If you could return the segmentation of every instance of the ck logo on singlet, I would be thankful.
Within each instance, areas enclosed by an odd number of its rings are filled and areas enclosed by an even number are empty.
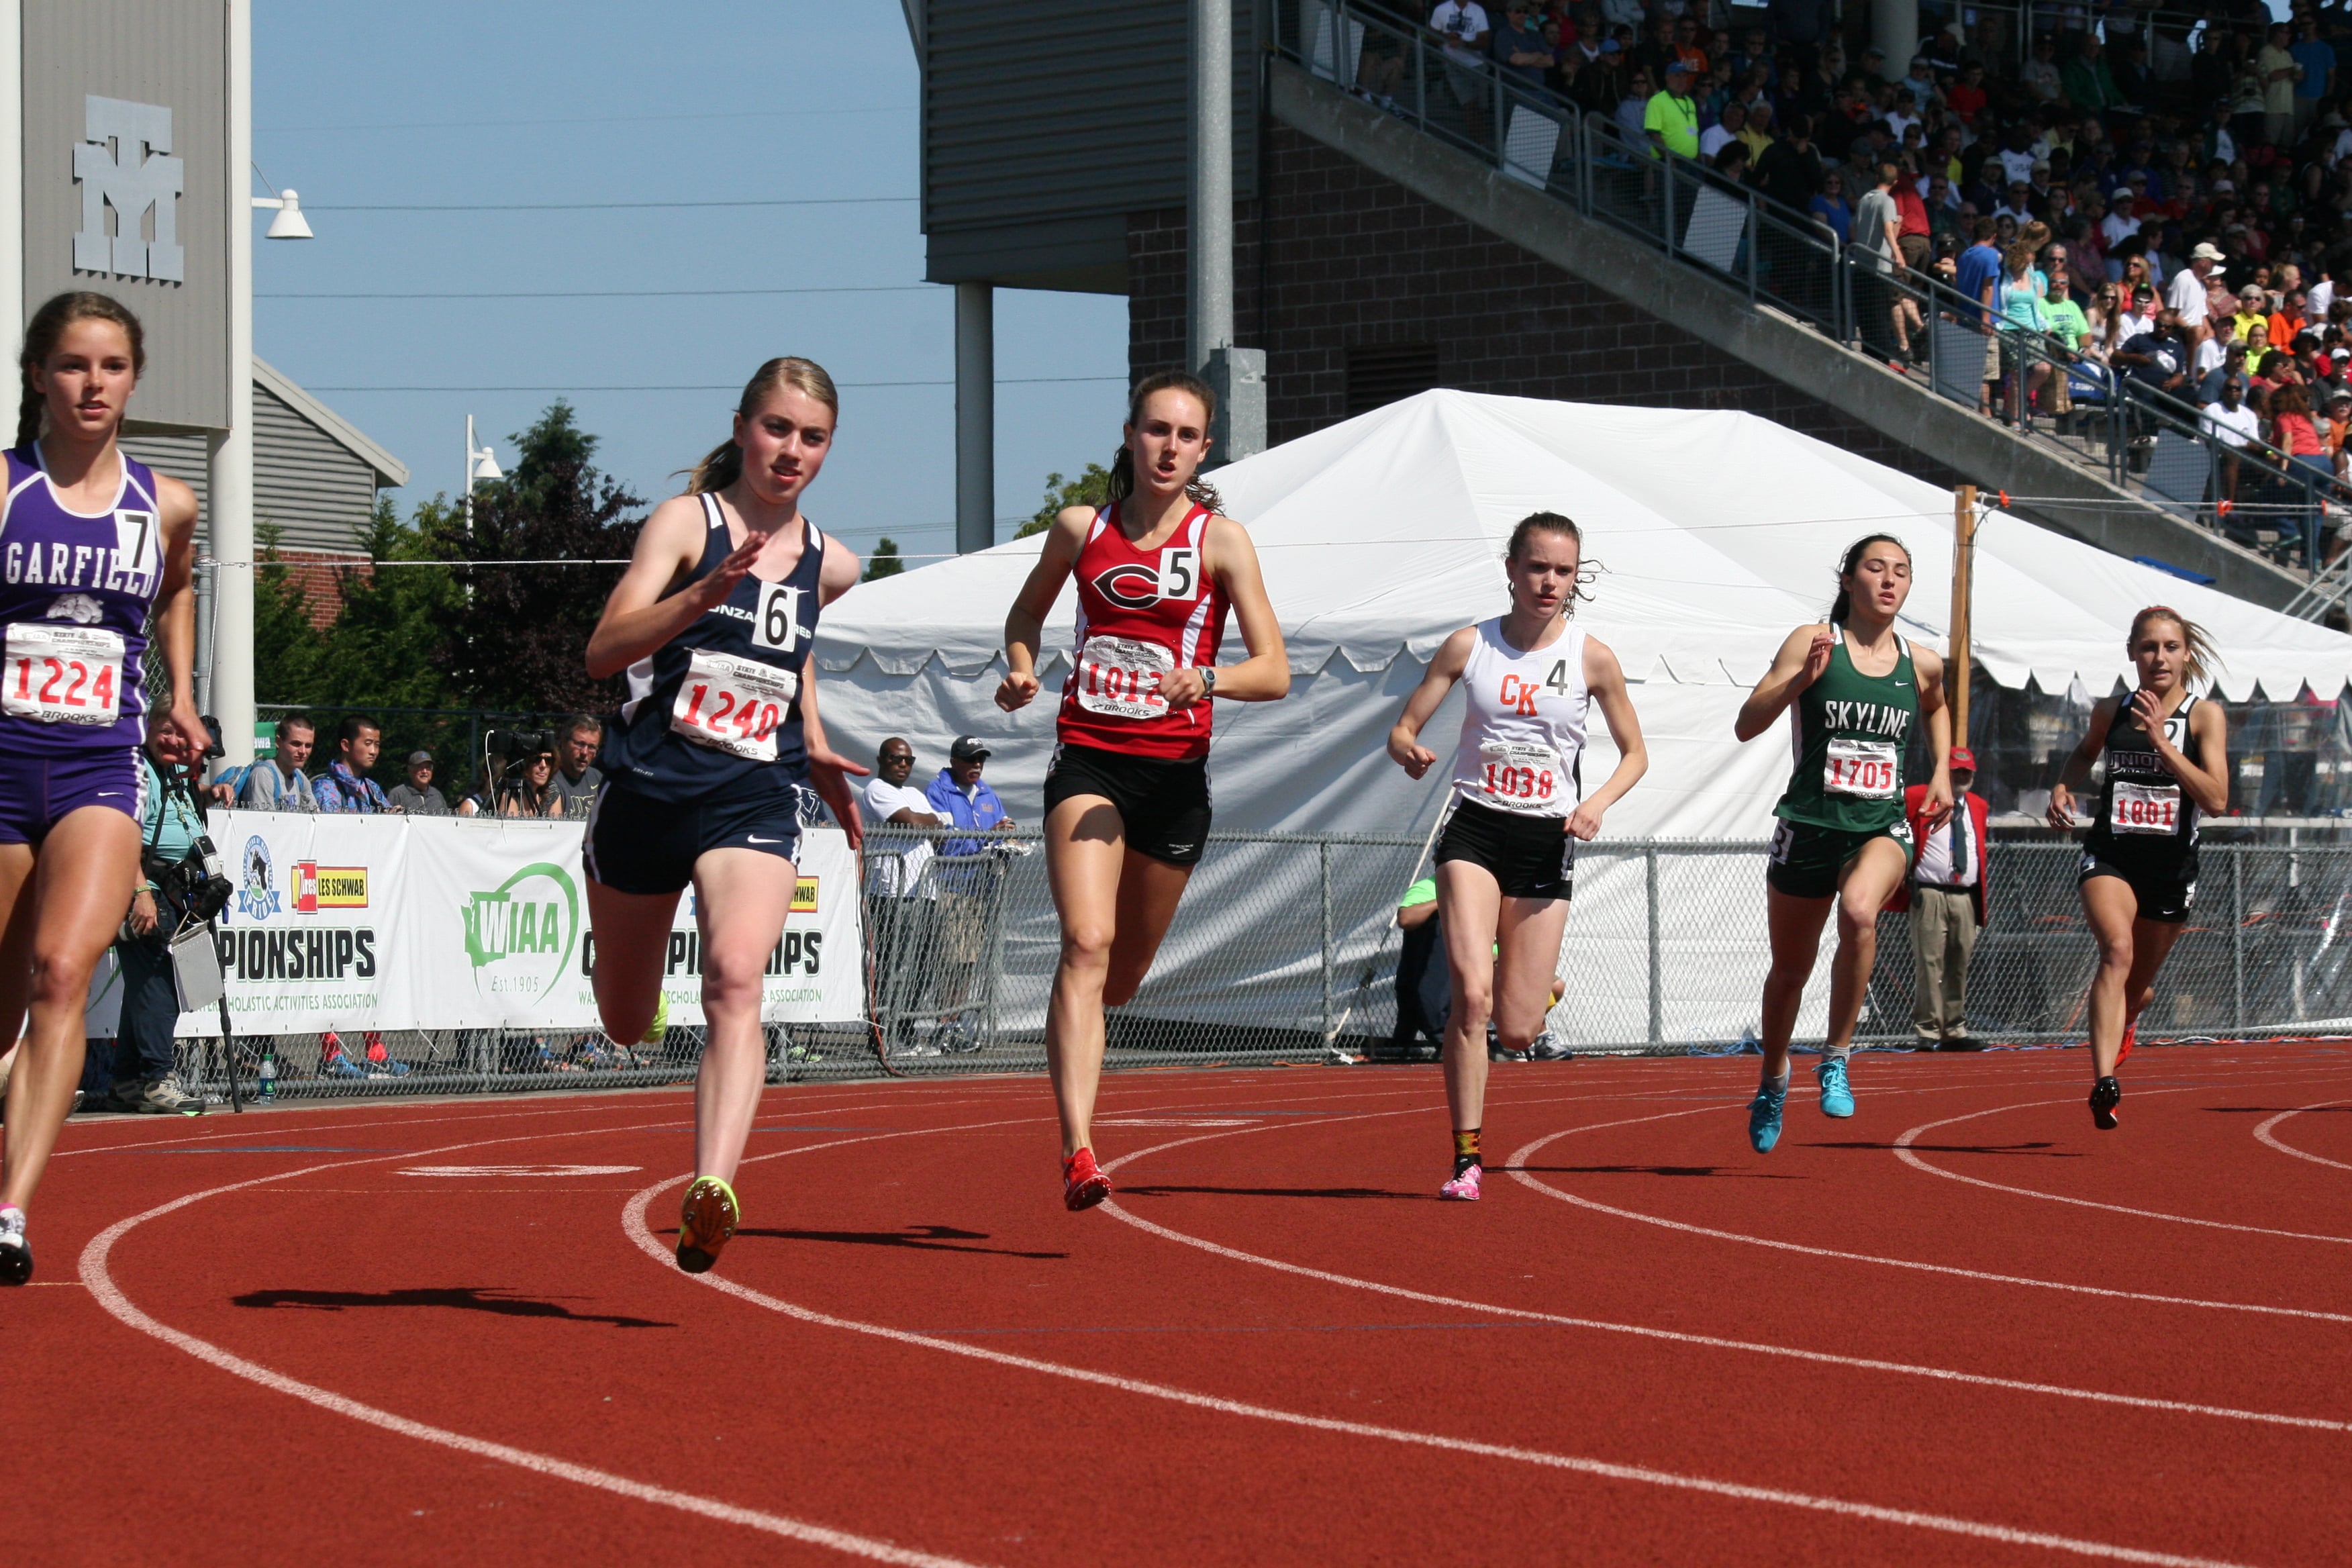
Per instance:
[[[1092,580],[1093,587],[1111,603],[1124,608],[1143,610],[1163,601],[1188,601],[1197,597],[1200,590],[1200,550],[1188,546],[1169,546],[1160,551],[1160,564],[1157,570],[1141,563],[1125,563],[1104,570]]]

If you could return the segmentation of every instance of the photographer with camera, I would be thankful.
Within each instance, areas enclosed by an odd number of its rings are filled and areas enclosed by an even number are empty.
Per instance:
[[[206,869],[196,847],[205,837],[205,818],[189,772],[163,759],[153,738],[142,749],[141,879],[115,948],[122,987],[111,1089],[103,1108],[137,1114],[203,1114],[205,1100],[185,1091],[176,1069],[175,1036],[180,1009],[170,943],[205,901]]]
[[[514,731],[509,741],[509,762],[496,790],[497,816],[543,817],[563,816],[562,799],[550,785],[555,768],[554,751],[548,735],[541,731]]]

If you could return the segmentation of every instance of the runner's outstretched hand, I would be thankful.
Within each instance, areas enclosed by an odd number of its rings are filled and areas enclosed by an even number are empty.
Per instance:
[[[856,795],[848,782],[849,775],[866,776],[870,770],[832,751],[829,747],[811,748],[807,757],[810,783],[842,826],[853,852],[862,847],[863,828]]]

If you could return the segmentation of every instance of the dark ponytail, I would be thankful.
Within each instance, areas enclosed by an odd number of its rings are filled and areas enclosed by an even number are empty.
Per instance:
[[[809,359],[787,356],[772,359],[761,365],[746,384],[736,412],[741,418],[751,418],[769,397],[789,386],[825,405],[837,422],[839,415],[837,392],[827,373]],[[719,491],[734,483],[742,472],[742,451],[731,435],[697,464],[688,477],[688,494],[700,494]]]
[[[1162,372],[1146,378],[1134,388],[1127,423],[1131,426],[1139,421],[1147,400],[1160,390],[1177,390],[1195,398],[1202,406],[1207,423],[1213,426],[1216,410],[1215,393],[1201,379],[1183,372]],[[1115,452],[1106,489],[1107,499],[1113,503],[1126,499],[1135,491],[1132,452],[1123,440]],[[1213,512],[1223,513],[1224,505],[1216,489],[1197,474],[1186,483],[1186,497]]]
[[[1844,583],[1858,568],[1861,560],[1869,546],[1881,542],[1892,543],[1904,552],[1907,560],[1911,556],[1907,547],[1899,538],[1888,533],[1879,532],[1864,536],[1849,547],[1838,570],[1839,586],[1827,616],[1828,621],[1834,625],[1843,625],[1849,616],[1851,595]]]
[[[20,403],[16,447],[29,448],[41,434],[46,398],[33,384],[33,374],[57,349],[66,329],[79,320],[100,320],[112,322],[123,331],[130,343],[135,379],[144,369],[143,328],[135,314],[112,297],[94,291],[70,291],[54,296],[38,309],[26,324],[20,357]]]

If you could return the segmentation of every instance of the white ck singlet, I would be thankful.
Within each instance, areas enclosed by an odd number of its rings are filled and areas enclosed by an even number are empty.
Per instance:
[[[1521,653],[1502,637],[1503,619],[1479,623],[1461,681],[1465,697],[1465,711],[1452,781],[1459,797],[1488,807],[1530,816],[1566,817],[1578,803],[1577,766],[1586,738],[1588,695],[1582,673],[1585,632],[1571,625],[1549,647]]]

